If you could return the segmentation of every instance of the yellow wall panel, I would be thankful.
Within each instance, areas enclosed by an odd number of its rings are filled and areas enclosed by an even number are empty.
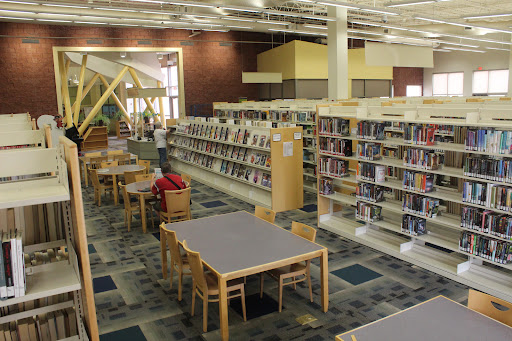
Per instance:
[[[327,45],[313,43],[295,40],[295,79],[328,79],[328,49]]]
[[[358,49],[348,49],[349,72],[348,79],[393,79],[393,67],[389,66],[370,66],[366,65],[365,60],[365,49],[362,48]]]
[[[257,55],[257,72],[282,72],[282,80],[295,79],[295,41],[292,42],[285,44],[264,52]]]

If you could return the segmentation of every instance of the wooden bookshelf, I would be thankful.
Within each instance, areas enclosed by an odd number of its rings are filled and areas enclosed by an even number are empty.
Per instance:
[[[25,308],[7,313],[0,317],[0,325],[39,315],[72,308],[76,316],[77,335],[58,339],[75,340],[99,340],[86,233],[76,144],[64,137],[60,137],[60,143],[53,147],[51,140],[47,140],[47,148],[25,148],[0,151],[0,162],[3,166],[0,170],[0,224],[2,231],[17,229],[23,231],[23,253],[30,255],[38,251],[55,250],[66,251],[67,257],[56,262],[26,265],[26,292],[24,296],[15,297],[0,301],[0,308],[15,305]]]
[[[302,127],[277,128],[217,123],[195,120],[178,120],[177,130],[171,132],[169,144],[169,157],[174,170],[190,174],[194,179],[214,188],[251,203],[271,208],[279,212],[303,207],[302,138]],[[249,135],[246,144],[234,142],[229,139],[222,140],[211,133],[212,128],[218,132],[222,129],[247,131]],[[190,135],[190,130],[194,125],[209,130],[209,135]],[[233,151],[242,148],[247,152],[246,160],[231,157]],[[244,172],[236,176],[232,172],[239,169],[245,167]],[[259,135],[257,145],[251,145],[255,135]],[[259,146],[262,134],[266,137],[263,147]],[[252,162],[251,153],[256,161],[259,155],[260,163]],[[269,175],[271,179],[270,185],[264,181]],[[223,164],[230,168],[229,172],[222,168]],[[270,158],[271,162],[261,160]],[[200,162],[199,159],[212,161]],[[216,153],[212,146],[217,146]],[[221,154],[222,147],[226,153]],[[270,145],[266,144],[270,138]],[[258,177],[254,180],[256,173]]]
[[[121,121],[116,121],[116,134],[119,139],[122,139],[131,137],[131,131],[128,125],[124,120],[119,120]]]
[[[373,107],[349,109],[332,106],[318,107],[318,118],[342,118],[350,121],[350,135],[335,137],[352,144],[353,156],[334,155],[319,149],[318,158],[325,157],[348,161],[350,170],[357,169],[359,162],[395,168],[397,177],[386,174],[384,183],[359,179],[350,171],[348,176],[333,180],[334,194],[318,193],[318,221],[319,227],[414,264],[459,282],[512,302],[512,263],[505,264],[461,249],[459,245],[462,233],[467,232],[499,242],[512,243],[510,239],[466,227],[461,224],[461,211],[465,206],[497,213],[506,217],[512,215],[511,211],[463,201],[462,184],[466,181],[512,187],[512,183],[490,180],[464,174],[464,159],[470,156],[490,156],[494,158],[509,158],[512,154],[489,153],[482,151],[466,150],[465,143],[466,134],[455,128],[453,136],[454,143],[437,142],[430,146],[410,143],[396,137],[379,140],[361,138],[356,135],[358,122],[394,122],[408,124],[414,123],[451,125],[457,128],[481,127],[487,129],[512,131],[512,125],[506,118],[512,116],[512,108],[504,108],[497,110],[479,107],[458,109],[451,107],[428,107],[419,106],[406,112],[394,107]],[[434,151],[440,155],[445,155],[445,164],[434,170],[414,167],[404,164],[401,153],[411,148]],[[406,192],[440,200],[439,213],[434,218],[418,213],[405,212],[402,207],[402,197]],[[402,178],[404,170],[410,170],[424,174],[434,174],[436,178],[434,182],[434,191],[425,193],[404,188]],[[400,148],[397,158],[385,157],[371,161],[359,159],[356,145],[361,142],[372,142],[381,146],[381,152],[387,146],[396,146]],[[354,216],[354,207],[359,203],[371,204],[382,209],[382,219],[370,223]],[[355,196],[357,184],[371,184],[386,188],[383,201],[377,202]],[[413,235],[401,227],[402,218],[404,214],[425,219],[427,234]],[[319,187],[323,178],[329,176],[319,175]]]
[[[88,128],[87,132],[84,134],[83,139],[82,146],[81,150],[86,151],[108,149],[108,136],[107,127],[103,126],[99,127],[93,127]]]

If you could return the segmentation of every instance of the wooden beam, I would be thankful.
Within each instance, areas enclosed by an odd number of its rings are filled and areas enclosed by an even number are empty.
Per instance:
[[[80,71],[79,80],[74,108],[73,122],[76,127],[78,126],[79,118],[79,114],[81,106],[83,87],[84,83],[85,75],[87,60],[87,54],[86,54],[82,56],[82,62]]]
[[[135,85],[139,88],[143,88],[142,84],[139,79],[134,69],[130,67],[129,70],[131,76],[134,81]],[[145,101],[148,109],[154,114],[156,114],[155,110],[149,98],[144,98],[144,102]]]
[[[67,75],[66,71],[69,66],[69,59],[65,64],[64,59],[64,53],[62,52],[58,55],[59,61],[59,70],[61,73],[61,87],[62,99],[64,103],[65,111],[65,117],[68,129],[73,125],[73,121],[71,108],[69,94]]]
[[[72,107],[72,110],[75,110],[74,109],[77,104],[77,103],[81,103],[87,95],[99,77],[99,73],[96,73],[92,78],[88,84],[86,86],[82,92],[82,97],[80,100],[80,102],[78,102],[78,97],[75,101],[75,102]]]
[[[80,135],[84,135],[83,134],[94,117],[99,111],[108,98],[113,92],[121,80],[128,71],[129,67],[128,66],[124,66],[120,73],[116,77],[95,105],[91,111],[78,130]]]
[[[166,123],[163,104],[163,98],[161,97],[158,98],[159,102],[160,116],[160,121],[161,121],[164,128],[166,127]],[[157,81],[157,86],[161,88],[163,88],[163,84],[161,81]]]
[[[117,96],[113,91],[111,95],[111,96],[119,109],[124,115],[125,117],[125,121],[130,124],[131,127],[132,123],[130,117],[128,113],[120,101]],[[107,81],[103,75],[99,75],[99,77],[104,86],[108,88],[110,85]]]

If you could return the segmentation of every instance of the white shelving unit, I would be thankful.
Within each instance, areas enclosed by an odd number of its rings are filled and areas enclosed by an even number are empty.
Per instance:
[[[512,302],[512,264],[502,264],[464,251],[459,248],[460,233],[466,231],[500,241],[512,243],[510,239],[498,237],[461,226],[461,218],[459,214],[448,213],[444,204],[456,204],[480,208],[512,216],[512,212],[464,202],[459,191],[436,186],[433,192],[425,193],[404,189],[401,181],[386,175],[386,181],[377,183],[366,180],[356,179],[352,175],[347,178],[336,179],[334,183],[335,193],[330,195],[318,194],[318,222],[320,227],[398,258],[412,263],[451,279]],[[359,108],[355,110],[331,106],[319,108],[318,117],[342,118],[350,121],[350,128],[354,128],[356,122],[361,121],[443,124],[464,127],[480,127],[512,130],[512,108],[503,108],[499,110],[475,107],[457,108],[426,108],[418,106],[415,110],[402,111],[396,108],[384,107]],[[388,158],[384,157],[373,161],[358,159],[356,151],[357,142],[370,142],[388,146],[399,146],[405,148],[434,149],[438,152],[453,152],[465,155],[484,155],[496,157],[512,157],[512,154],[497,154],[465,150],[465,144],[445,143],[440,142],[430,146],[411,144],[399,138],[387,138],[383,140],[371,140],[358,138],[355,131],[351,129],[349,136],[335,137],[352,142],[353,156],[343,156],[319,151],[319,157],[328,157],[348,161],[352,169],[360,162],[394,167],[400,172],[407,170],[446,176],[457,179],[491,183],[504,186],[512,186],[512,184],[465,176],[462,168],[441,166],[438,170],[421,169],[404,165],[402,159]],[[413,193],[441,200],[440,213],[433,218],[402,211],[402,201],[389,197],[380,202],[375,202],[355,197],[354,183],[369,183],[384,187],[396,193]],[[358,202],[368,203],[382,208],[382,220],[371,222],[365,222],[355,218],[351,208]],[[415,236],[401,230],[402,214],[426,218],[427,234]]]

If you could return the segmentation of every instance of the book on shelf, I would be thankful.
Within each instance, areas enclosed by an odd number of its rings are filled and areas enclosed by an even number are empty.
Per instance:
[[[512,154],[512,131],[506,131],[491,129],[484,129],[468,128],[466,135],[465,150],[474,151],[499,154]]]
[[[436,134],[440,134],[453,135],[455,132],[455,126],[453,125],[444,125],[434,124],[435,132]]]
[[[403,160],[403,164],[406,166],[422,169],[431,170],[435,170],[439,168],[439,155],[433,150],[429,150],[410,148],[405,151]]]
[[[385,124],[385,130],[392,131],[403,131],[405,123],[403,122],[394,122],[386,121]]]
[[[412,171],[404,170],[403,175],[404,175],[403,182],[403,188],[409,190],[415,191],[423,193],[428,193],[433,191],[434,179],[434,174],[417,172]]]
[[[329,154],[333,154],[343,156],[352,156],[352,140],[346,140],[335,138],[324,137],[320,137],[320,152]]]
[[[357,155],[358,159],[371,161],[376,160],[380,160],[382,156],[381,155],[381,144],[378,143],[360,142],[357,145]]]
[[[428,197],[418,194],[408,193],[404,193],[402,199],[402,210],[405,212],[416,214],[432,218],[436,217],[439,211],[440,200]]]
[[[264,186],[271,188],[271,175],[267,173],[262,173],[262,176],[261,185]]]
[[[22,236],[21,230],[13,230],[9,231],[5,231],[1,233],[2,247],[2,265],[0,266],[4,271],[3,276],[0,276],[4,281],[1,282],[0,293],[0,297],[2,300],[8,298],[25,296],[26,287],[25,268],[25,258],[23,253]]]
[[[512,260],[512,243],[493,239],[485,236],[467,231],[462,231],[459,241],[459,249],[463,251],[483,258],[489,261],[501,264],[509,264]]]
[[[372,184],[364,183],[359,183],[356,188],[356,198],[365,200],[373,202],[382,202],[384,199],[384,188],[380,186]]]
[[[509,215],[497,213],[492,211],[473,207],[463,207],[461,214],[461,227],[485,233],[488,233],[493,236],[506,239],[512,239],[512,219]]]
[[[428,145],[426,146],[434,145],[434,133],[435,129],[433,126],[425,124],[406,124],[404,128],[404,142],[413,144],[422,145]]]
[[[486,157],[469,156],[464,159],[464,175],[499,182],[512,182],[512,160]]]
[[[320,188],[319,190],[321,194],[328,195],[334,194],[333,187],[333,180],[328,178],[321,178],[320,181]]]
[[[343,177],[348,176],[348,162],[344,160],[340,160],[335,158],[319,158],[319,174],[329,175],[335,177]]]
[[[356,173],[356,179],[359,179],[368,181],[372,181],[377,183],[381,183],[385,181],[386,170],[385,166],[359,162],[357,166]]]
[[[426,219],[425,218],[417,217],[406,214],[402,215],[401,230],[403,233],[407,233],[414,236],[422,235],[427,233],[426,223]]]
[[[357,138],[363,139],[374,140],[382,140],[386,138],[384,132],[385,128],[385,124],[381,122],[367,121],[359,121],[357,124]]]
[[[473,204],[482,205],[486,207],[506,211],[512,211],[512,187],[504,186],[498,184],[488,183],[480,183],[468,181],[465,181],[463,185],[463,202],[467,202]]]
[[[357,201],[356,203],[355,218],[363,220],[367,222],[373,222],[377,221],[382,220],[382,211],[381,207],[366,203]]]
[[[349,120],[338,118],[321,118],[318,123],[319,125],[318,129],[320,134],[332,136],[346,136],[350,135],[350,131]]]

